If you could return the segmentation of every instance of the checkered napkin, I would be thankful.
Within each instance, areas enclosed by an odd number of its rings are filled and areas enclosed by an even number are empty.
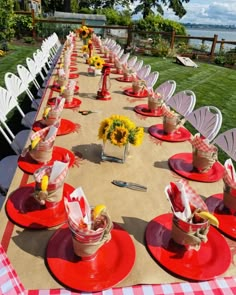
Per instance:
[[[230,187],[234,189],[236,189],[236,176],[235,169],[234,167],[231,159],[229,159],[225,161],[224,166],[224,174],[223,179],[226,184]]]
[[[174,118],[176,116],[176,112],[172,111],[169,106],[168,106],[164,104],[162,106],[163,116],[170,118]]]
[[[68,196],[65,197],[64,200],[66,210],[68,218],[68,222],[71,229],[74,233],[75,233],[79,231],[85,231],[89,233],[92,224],[91,217],[91,209],[86,197],[81,187],[78,187]]]
[[[58,112],[56,113],[61,113],[64,107],[65,102],[65,98],[59,97],[57,97],[55,103],[54,107],[53,105],[51,111]]]
[[[209,211],[205,203],[192,187],[190,187],[187,181],[183,179],[178,180],[180,181],[175,182],[171,182],[165,189],[165,193],[167,197],[171,204],[172,209],[174,213],[178,218],[183,220],[186,221],[191,217],[192,213],[191,206],[195,207],[196,209],[200,209],[205,211]]]
[[[46,145],[51,143],[54,142],[57,134],[58,128],[59,127],[55,125],[51,125],[51,126],[46,127],[32,134],[30,138],[31,141],[38,137],[40,137],[40,142],[42,142]]]
[[[66,155],[66,161],[64,162],[58,161],[54,161],[53,165],[49,166],[44,166],[34,172],[34,178],[36,183],[41,183],[41,180],[44,175],[48,175],[49,177],[49,184],[48,186],[49,190],[53,190],[60,186],[62,182],[64,182],[68,172],[70,160],[69,155]]]
[[[65,77],[65,72],[63,68],[59,68],[61,69],[58,69],[58,75],[61,79],[61,77]]]
[[[200,150],[204,152],[217,152],[217,148],[213,145],[209,143],[208,139],[204,138],[201,137],[199,133],[196,133],[190,140],[190,142],[195,149]]]

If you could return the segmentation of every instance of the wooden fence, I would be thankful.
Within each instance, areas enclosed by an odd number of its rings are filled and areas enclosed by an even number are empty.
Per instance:
[[[102,29],[104,32],[104,36],[106,36],[110,30],[117,30],[121,31],[121,30],[126,32],[125,37],[123,37],[124,41],[124,47],[127,48],[131,46],[135,46],[136,41],[134,37],[135,35],[144,36],[143,39],[148,38],[145,36],[150,36],[154,39],[160,36],[165,38],[169,40],[169,45],[170,49],[174,49],[177,43],[182,39],[184,43],[188,43],[192,40],[200,40],[202,45],[204,45],[206,41],[211,43],[209,52],[202,53],[210,59],[214,59],[216,52],[216,47],[218,43],[220,47],[220,51],[224,49],[224,44],[236,45],[236,41],[218,40],[218,35],[216,34],[212,37],[206,37],[198,36],[200,37],[193,36],[177,35],[175,31],[169,32],[142,31],[137,31],[132,25],[128,26],[114,26],[108,25],[104,26],[98,25],[93,25],[93,29]],[[85,22],[80,20],[76,21],[63,20],[45,19],[35,17],[34,9],[30,12],[24,12],[20,11],[15,13],[22,14],[27,14],[32,16],[32,24],[33,28],[32,33],[33,38],[36,39],[41,36],[37,36],[37,24],[43,23],[54,24],[59,24],[76,25],[80,25]],[[116,36],[118,39],[120,37]]]

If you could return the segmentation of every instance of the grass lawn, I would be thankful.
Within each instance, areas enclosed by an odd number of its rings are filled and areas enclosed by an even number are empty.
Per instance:
[[[195,92],[197,100],[195,108],[208,105],[212,105],[217,107],[221,110],[223,118],[222,128],[221,128],[220,133],[230,129],[236,127],[236,117],[235,113],[236,107],[236,71],[232,69],[221,67],[213,64],[197,62],[199,68],[192,68],[183,66],[176,63],[174,58],[162,58],[147,56],[139,56],[138,59],[143,59],[145,64],[150,64],[153,71],[158,71],[160,74],[154,89],[163,82],[170,79],[175,80],[177,84],[176,92],[189,89]],[[0,85],[4,87],[4,75],[7,71],[16,72],[16,68],[17,64],[21,64],[25,65],[25,60],[27,56],[32,57],[33,52],[37,49],[37,46],[22,46],[10,45],[11,52],[8,55],[0,59]],[[227,156],[220,152],[219,157],[221,162],[223,162]]]

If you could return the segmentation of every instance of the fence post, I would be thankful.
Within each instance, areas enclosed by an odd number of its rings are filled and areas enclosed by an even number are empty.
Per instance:
[[[170,48],[173,49],[174,49],[175,39],[175,30],[173,30],[171,36]]]
[[[35,16],[34,9],[31,10],[32,20],[32,35],[34,40],[36,40],[36,36],[35,21]]]
[[[220,40],[222,41],[220,45],[220,52],[223,51],[224,51],[224,43],[225,39]]]
[[[214,54],[217,41],[218,35],[216,35],[215,33],[214,38],[211,49],[210,54],[210,59],[213,59],[214,58]]]
[[[132,33],[133,27],[131,23],[128,27],[128,32],[127,41],[126,48],[130,46],[132,42]]]

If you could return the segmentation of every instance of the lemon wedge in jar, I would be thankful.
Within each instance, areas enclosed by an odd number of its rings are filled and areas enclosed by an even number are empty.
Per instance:
[[[45,192],[46,190],[47,192],[48,184],[48,180],[49,182],[48,177],[48,175],[44,175],[41,180],[41,190]]]
[[[65,86],[61,86],[60,93],[61,91],[61,95],[64,91],[65,89]]]
[[[43,114],[43,117],[47,117],[48,114],[51,109],[51,107],[46,107]]]
[[[34,149],[37,145],[39,142],[41,138],[40,137],[36,137],[36,138],[32,140],[31,144],[31,148]]]
[[[202,218],[206,220],[209,220],[210,224],[217,227],[219,226],[219,222],[217,218],[214,215],[207,211],[203,211],[195,213],[196,214]]]
[[[92,215],[93,213],[93,218],[95,219],[100,215],[102,215],[100,214],[106,210],[106,206],[101,204],[96,206],[95,206],[93,210],[93,211]]]

